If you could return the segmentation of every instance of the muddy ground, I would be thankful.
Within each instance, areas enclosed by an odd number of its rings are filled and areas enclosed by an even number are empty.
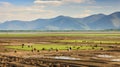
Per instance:
[[[70,44],[79,46],[84,45],[95,45],[95,43],[93,42],[89,43],[85,42],[75,43],[57,42],[53,42],[53,40],[85,40],[89,39],[96,40],[102,40],[109,41],[107,40],[114,41],[120,41],[120,37],[100,36],[102,37],[90,36],[92,37],[82,36],[40,36],[38,37],[0,37],[0,67],[120,67],[120,43],[101,43],[96,45],[98,45],[106,48],[108,49],[98,50],[69,50],[71,51],[64,50],[54,51],[56,50],[50,51],[46,50],[42,51],[42,50],[38,52],[37,51],[31,52],[33,51],[25,51],[19,50],[15,51],[15,49],[9,49],[4,46],[9,45],[20,45],[24,43],[24,44],[29,43],[34,44],[38,43],[37,44],[45,43],[49,44],[54,43],[59,45],[60,44]]]

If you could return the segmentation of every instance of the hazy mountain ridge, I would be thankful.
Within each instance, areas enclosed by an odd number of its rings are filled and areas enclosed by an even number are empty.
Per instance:
[[[59,16],[54,18],[48,19],[39,19],[31,21],[18,21],[20,20],[7,21],[3,23],[0,24],[0,30],[96,30],[111,29],[120,29],[120,12],[116,12],[109,15],[99,14],[92,15],[87,17],[81,18],[74,18],[66,16]]]

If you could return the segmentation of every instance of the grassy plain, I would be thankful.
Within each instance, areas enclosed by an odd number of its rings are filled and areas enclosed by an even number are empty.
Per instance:
[[[111,34],[107,33],[19,33],[21,34],[17,33],[2,33],[1,32],[0,37],[33,37],[46,36],[118,36],[119,38],[120,34],[118,33],[112,33],[114,34],[110,33]]]
[[[24,32],[26,33],[0,33],[0,46],[1,44],[0,51],[0,58],[2,59],[0,65],[4,64],[3,60],[5,60],[7,66],[9,62],[9,65],[12,65],[15,63],[15,67],[21,67],[20,65],[17,65],[18,63],[22,65],[29,65],[31,66],[25,66],[26,67],[30,67],[34,66],[36,67],[36,64],[38,64],[38,67],[51,67],[51,66],[47,64],[69,65],[71,67],[119,67],[120,65],[119,61],[120,55],[120,32],[115,33],[103,32],[74,32],[76,33],[70,32],[56,32],[52,33],[48,32],[49,33],[44,32],[34,33],[28,33]],[[60,56],[70,58],[69,60],[61,59],[55,59],[52,57],[62,57]],[[22,58],[22,60],[20,59],[20,62],[16,60],[16,61],[12,59],[17,59],[21,58]],[[32,47],[28,47],[28,45],[32,45]],[[24,44],[24,47],[22,47],[22,44]],[[46,50],[41,50],[44,48]],[[42,65],[47,65],[45,66],[40,66]],[[62,67],[64,66],[60,66],[58,67]],[[72,48],[71,49],[71,50],[68,49]],[[58,51],[55,50],[58,49]],[[77,59],[77,60],[75,59],[76,57]],[[35,48],[36,50],[33,49]],[[117,62],[116,60],[117,58]],[[13,63],[11,63],[12,61]],[[2,65],[1,67],[3,67]],[[12,67],[14,66],[10,66]],[[65,67],[67,67],[66,65]],[[35,51],[32,51],[33,50]],[[42,59],[44,60],[41,60]],[[74,59],[76,60],[73,60]],[[79,59],[81,60],[78,60]],[[39,61],[41,62],[38,62]],[[47,62],[48,61],[50,62]]]
[[[83,41],[87,42],[100,43],[120,43],[120,41],[111,41],[107,40],[109,41],[98,40],[100,41],[96,40],[56,40],[53,42],[83,42]]]
[[[29,46],[24,46],[22,49],[22,46],[18,45],[20,46],[5,46],[8,48],[19,50],[33,50],[31,49],[36,48],[38,50],[42,50],[44,48],[46,50],[53,49],[54,50],[58,49],[59,50],[66,50],[70,48],[71,46],[72,50],[96,50],[97,50],[103,47],[99,47],[87,46],[76,46],[70,45],[72,46],[68,45],[64,45],[50,44],[35,44],[35,46],[34,44],[32,48],[27,47]],[[79,48],[80,49],[78,49],[78,48]],[[93,48],[94,48],[95,49],[93,49]]]

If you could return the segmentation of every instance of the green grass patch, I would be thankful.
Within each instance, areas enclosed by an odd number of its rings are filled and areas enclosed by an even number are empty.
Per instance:
[[[100,43],[120,43],[120,41],[103,41],[91,40],[56,40],[52,42],[87,42]]]
[[[96,33],[90,33],[92,34],[84,33],[72,33],[74,34],[70,33],[28,33],[30,34],[24,33],[25,34],[21,33],[22,34],[16,33],[7,33],[9,34],[5,33],[4,34],[2,33],[1,32],[0,37],[32,37],[45,36],[120,36],[120,34],[112,34],[106,33],[108,34],[98,33],[100,34]]]
[[[34,47],[32,48],[27,47],[29,46],[24,46],[22,49],[22,46],[7,46],[5,47],[17,50],[33,50],[31,49],[36,48],[38,50],[42,50],[44,47],[46,51],[47,50],[51,49],[51,48],[55,50],[56,49],[62,50],[66,50],[70,48],[71,46],[72,50],[99,50],[99,49],[103,47],[99,47],[87,46],[78,46],[64,45],[59,45],[51,44],[53,45],[45,44],[36,44],[32,46]],[[94,48],[95,49],[93,49],[93,48]]]

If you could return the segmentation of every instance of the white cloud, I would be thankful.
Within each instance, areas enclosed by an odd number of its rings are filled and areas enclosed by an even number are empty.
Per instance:
[[[91,15],[87,13],[83,13],[85,14],[81,14],[77,17],[85,17]]]
[[[8,2],[0,2],[0,6],[7,6],[5,7],[9,6],[11,6],[13,5]]]
[[[55,12],[54,12],[50,10],[44,10],[44,6],[39,6],[35,5],[31,6],[16,6],[11,4],[7,2],[0,2],[0,22],[2,22],[12,20],[31,20],[36,19],[42,17],[42,18],[45,17],[49,16],[54,15]]]
[[[65,2],[78,3],[94,3],[96,1],[94,0],[62,0]]]
[[[57,6],[62,5],[68,3],[87,3],[88,4],[95,3],[95,0],[35,0],[34,2],[35,4],[44,5],[51,5],[55,6],[53,5]]]
[[[73,17],[82,17],[80,18],[86,17],[92,15],[90,14],[94,12],[91,10],[84,10],[84,11],[80,13],[82,14],[78,14]]]
[[[91,10],[85,10],[84,13],[90,13],[94,11]]]
[[[58,6],[68,4],[72,6],[74,6],[70,4],[75,3],[79,3],[77,4],[86,3],[92,3],[95,1],[93,0],[34,0],[34,4],[30,6],[31,5],[27,6],[17,6],[12,4],[8,2],[0,2],[0,22],[3,22],[9,20],[31,20],[39,18],[49,18],[62,14],[62,15],[66,15],[67,13],[69,14],[70,12],[66,12],[69,10],[62,8],[66,11],[63,11],[63,14],[60,8],[60,10],[56,10],[56,8],[54,11],[54,7],[51,9],[49,9],[49,7],[54,6]],[[78,17],[81,17],[88,16],[90,11],[86,11],[85,13],[79,15]]]
[[[57,0],[49,0],[45,1],[41,0],[35,0],[34,3],[40,5],[61,5],[63,3],[61,1]]]

